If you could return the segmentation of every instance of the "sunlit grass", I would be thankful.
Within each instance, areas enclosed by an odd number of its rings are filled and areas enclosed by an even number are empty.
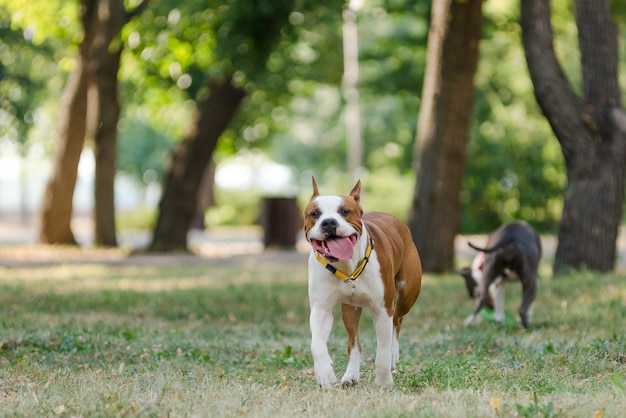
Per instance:
[[[20,416],[456,416],[592,416],[598,411],[605,417],[620,416],[626,408],[626,273],[600,275],[584,272],[554,279],[544,275],[535,309],[534,324],[529,331],[487,323],[466,330],[461,323],[472,307],[460,278],[453,275],[425,275],[421,298],[403,323],[400,358],[393,391],[380,390],[373,385],[374,332],[368,312],[364,314],[361,327],[364,354],[363,381],[356,387],[323,392],[315,385],[309,347],[306,257],[267,256],[212,260],[188,256],[167,259],[98,254],[95,249],[90,262],[58,254],[66,262],[0,267],[0,394],[3,416]],[[345,332],[338,317],[329,343],[338,376],[346,365]],[[507,310],[514,314],[520,299],[520,285],[510,283],[507,288]]]

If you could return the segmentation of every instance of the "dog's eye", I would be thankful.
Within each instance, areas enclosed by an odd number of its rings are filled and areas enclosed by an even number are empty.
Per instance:
[[[320,212],[317,210],[315,210],[309,213],[309,215],[310,217],[315,218],[315,219],[320,217]]]
[[[346,216],[350,214],[351,212],[352,211],[342,208],[341,207],[340,211],[339,211],[342,216]]]

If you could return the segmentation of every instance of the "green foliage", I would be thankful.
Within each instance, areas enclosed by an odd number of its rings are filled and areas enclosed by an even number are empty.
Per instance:
[[[554,232],[561,215],[563,191],[566,183],[563,158],[557,141],[535,102],[532,84],[527,72],[518,20],[519,8],[500,8],[500,3],[492,2],[485,5],[485,20],[481,44],[479,65],[475,79],[477,93],[474,108],[475,120],[472,127],[471,138],[468,149],[466,174],[461,198],[463,209],[462,233],[473,233],[491,231],[502,223],[515,219],[526,219],[540,231]]]
[[[193,101],[203,85],[208,70],[215,62],[213,51],[215,44],[215,13],[201,2],[157,2],[147,9],[141,17],[132,21],[123,28],[122,37],[126,44],[123,54],[120,74],[123,102],[127,103],[125,113],[131,124],[146,124],[173,142],[182,137],[190,120],[194,105]]]
[[[52,39],[65,39],[76,45],[83,38],[78,17],[79,7],[79,2],[75,1],[43,0],[0,0],[0,9],[11,11],[11,25],[14,30],[22,30],[26,32],[29,39],[35,44],[41,44]]]
[[[262,66],[258,66],[254,74],[254,90],[243,105],[232,124],[236,134],[222,138],[216,156],[218,160],[223,156],[240,149],[258,148],[267,150],[279,162],[287,162],[301,171],[308,162],[328,158],[329,163],[343,161],[324,152],[338,142],[328,134],[328,127],[339,124],[341,97],[336,88],[342,76],[341,17],[339,5],[334,1],[315,2],[295,2],[288,24]]]
[[[208,228],[224,226],[251,225],[258,224],[261,197],[255,190],[235,191],[228,191],[215,186],[215,191],[216,206],[209,208],[205,215],[205,223]]]
[[[289,33],[289,19],[297,3],[292,0],[237,0],[228,2],[226,6],[221,6],[217,8],[221,23],[216,32],[215,54],[225,61],[221,69],[228,75],[240,72],[252,80],[264,71],[258,71],[265,67],[267,59],[282,36]]]
[[[19,151],[26,153],[28,146],[28,132],[34,125],[38,110],[47,99],[46,94],[51,91],[58,92],[60,83],[56,68],[54,46],[59,44],[52,42],[33,42],[33,34],[25,30],[11,28],[9,14],[6,9],[0,8],[0,117],[2,121],[0,125],[0,139],[8,139],[25,147]]]
[[[360,41],[360,91],[362,99],[363,131],[365,166],[370,170],[384,166],[397,167],[402,174],[411,170],[413,161],[413,146],[422,90],[422,83],[426,62],[426,47],[431,13],[429,2],[396,1],[377,4],[364,10],[359,19]]]
[[[406,221],[412,200],[415,177],[413,173],[402,174],[392,167],[384,167],[374,171],[362,180],[364,188],[363,204],[366,210],[371,211],[381,211],[391,213]],[[341,193],[347,193],[350,190],[346,190]]]
[[[421,2],[402,1],[391,4],[380,1],[367,4],[357,15],[359,38],[359,95],[361,108],[364,166],[368,171],[384,167],[394,167],[404,174],[411,168],[414,135],[422,83],[428,27],[429,4]],[[290,102],[282,105],[277,115],[282,119],[292,120],[271,136],[270,152],[278,161],[291,165],[300,171],[307,170],[322,176],[327,170],[345,172],[347,156],[343,115],[345,103],[341,86],[341,77],[343,68],[341,24],[339,9],[331,19],[305,19],[299,28],[300,40],[297,47],[303,51],[295,57],[312,57],[309,70],[298,70],[302,65],[296,65],[289,87],[292,94]],[[320,74],[316,68],[331,68],[335,73]],[[310,31],[324,36],[311,36]]]
[[[232,77],[242,87],[253,93],[229,129],[221,139],[216,159],[229,155],[243,148],[263,146],[269,131],[287,119],[274,123],[274,119],[280,119],[281,109],[278,103],[289,96],[288,81],[294,68],[290,66],[294,52],[294,31],[304,20],[311,9],[321,10],[322,17],[327,11],[322,4],[289,0],[273,1],[260,1],[238,0],[226,2],[158,2],[139,19],[126,26],[123,35],[126,45],[121,78],[126,84],[124,88],[127,105],[126,116],[133,124],[146,124],[167,137],[172,142],[182,137],[189,122],[194,103],[207,95],[205,81],[212,77]]]
[[[168,153],[172,145],[170,141],[162,132],[157,131],[150,126],[136,120],[124,118],[118,124],[119,143],[117,165],[119,170],[124,172],[141,181],[147,185],[155,182],[162,177],[165,167],[164,163],[167,159]]]
[[[118,212],[116,215],[116,227],[121,231],[125,231],[140,230],[144,231],[151,230],[154,226],[156,219],[156,208],[152,207],[143,206],[131,211]]]

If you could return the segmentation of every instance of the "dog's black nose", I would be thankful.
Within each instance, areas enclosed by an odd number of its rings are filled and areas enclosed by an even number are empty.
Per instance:
[[[334,219],[326,219],[322,221],[321,226],[322,230],[328,234],[333,235],[336,233],[337,223],[338,222]]]

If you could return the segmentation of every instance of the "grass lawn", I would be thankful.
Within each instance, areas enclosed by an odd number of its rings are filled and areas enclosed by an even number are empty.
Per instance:
[[[461,324],[473,307],[460,278],[454,275],[426,275],[418,302],[404,321],[400,342],[401,359],[391,392],[373,385],[373,356],[376,344],[370,315],[364,312],[361,328],[364,359],[362,381],[355,387],[320,391],[313,376],[309,344],[306,256],[273,254],[217,260],[188,256],[130,256],[108,250],[92,250],[84,257],[79,250],[58,250],[53,253],[58,262],[0,263],[0,416],[143,416],[356,417],[481,417],[498,416],[621,417],[626,409],[626,271],[609,274],[576,273],[553,279],[547,264],[542,267],[542,281],[534,312],[534,324],[528,331],[486,322],[466,330]],[[345,332],[338,315],[329,344],[339,378],[346,364]],[[520,285],[510,283],[507,288],[507,311],[515,314],[520,298]],[[23,260],[37,258],[37,246],[20,253]],[[0,260],[6,261],[16,252],[0,248]]]

